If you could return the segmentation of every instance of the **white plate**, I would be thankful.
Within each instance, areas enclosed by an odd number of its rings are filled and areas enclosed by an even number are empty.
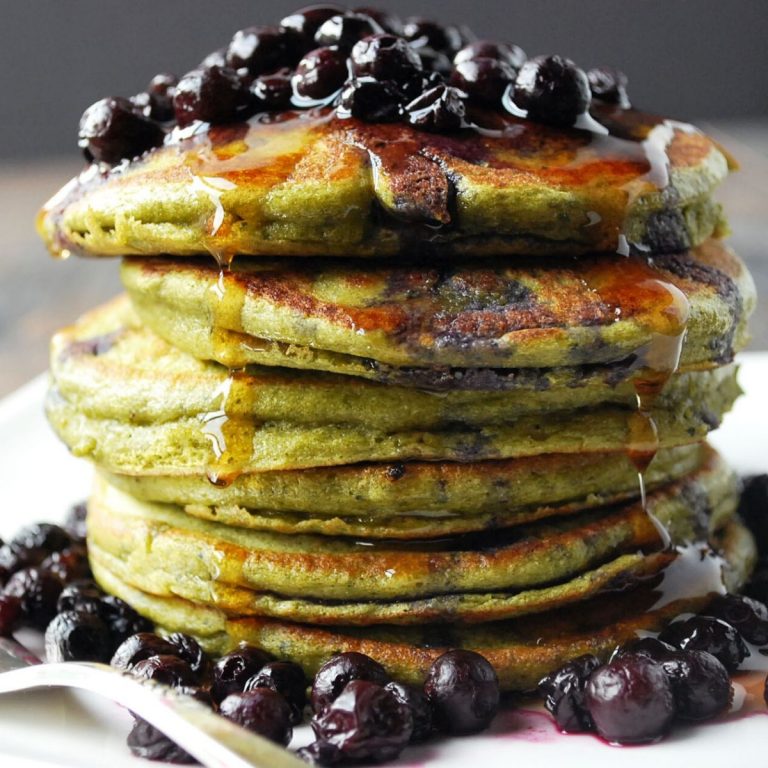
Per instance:
[[[715,724],[679,729],[662,744],[639,748],[613,748],[590,736],[563,736],[556,733],[549,719],[543,714],[511,711],[500,714],[489,733],[470,738],[449,740],[408,750],[396,765],[425,768],[466,768],[479,758],[484,768],[536,765],[534,761],[567,768],[615,768],[618,760],[623,768],[638,766],[658,768],[717,768],[741,764],[768,765],[768,721],[760,714]],[[97,697],[64,692],[46,691],[0,698],[0,765],[29,768],[53,765],[120,768],[152,765],[131,757],[123,743],[131,720],[123,710]],[[69,505],[87,496],[91,471],[86,463],[72,458],[51,433],[41,412],[46,382],[42,376],[0,403],[0,487],[2,494],[0,535],[9,536],[23,523],[60,518]],[[768,386],[768,352],[743,355],[740,379],[745,392],[724,424],[711,441],[741,473],[768,472],[768,408],[763,394]]]

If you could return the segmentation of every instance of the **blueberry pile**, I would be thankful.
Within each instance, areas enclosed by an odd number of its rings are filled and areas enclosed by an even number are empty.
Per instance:
[[[336,5],[312,5],[284,17],[278,26],[254,26],[237,31],[228,45],[208,55],[197,68],[178,78],[165,72],[154,77],[144,91],[129,98],[113,97],[94,102],[83,114],[79,128],[79,144],[88,160],[114,165],[162,144],[173,126],[184,128],[198,122],[216,124],[245,120],[259,113],[320,107],[335,108],[339,117],[352,117],[367,122],[404,122],[422,130],[445,133],[469,126],[468,107],[511,111],[517,115],[558,126],[572,126],[588,109],[592,98],[627,108],[626,76],[606,67],[585,72],[568,59],[556,55],[528,59],[520,47],[502,42],[478,41],[468,29],[417,18],[401,21],[392,14],[369,8],[346,9]]]

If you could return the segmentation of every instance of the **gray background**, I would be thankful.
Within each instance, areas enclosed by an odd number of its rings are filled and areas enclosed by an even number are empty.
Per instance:
[[[586,67],[607,63],[624,69],[630,77],[630,93],[635,103],[681,119],[768,114],[768,3],[764,0],[549,0],[470,2],[465,0],[387,0],[373,4],[405,14],[422,14],[447,21],[464,21],[482,36],[512,40],[531,54],[561,52]],[[276,0],[129,0],[2,0],[0,20],[0,157],[28,157],[59,152],[73,152],[78,117],[88,104],[106,95],[130,95],[143,87],[158,70],[182,73],[196,65],[206,53],[226,43],[237,28],[254,23],[274,23],[301,3]]]

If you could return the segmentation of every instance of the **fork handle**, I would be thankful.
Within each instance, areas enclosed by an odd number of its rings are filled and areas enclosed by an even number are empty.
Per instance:
[[[64,663],[44,664],[16,669],[0,674],[0,694],[44,687],[59,687],[79,689],[102,695],[136,713],[179,745],[208,768],[306,768],[306,764],[288,751],[263,738],[208,710],[204,705],[165,686],[149,681],[140,682],[107,665],[87,662],[68,662]]]

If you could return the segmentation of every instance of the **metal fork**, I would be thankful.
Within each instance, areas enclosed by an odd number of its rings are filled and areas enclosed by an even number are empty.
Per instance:
[[[61,687],[85,690],[101,695],[125,707],[154,726],[208,768],[306,768],[306,764],[288,751],[212,712],[200,703],[165,686],[149,681],[140,682],[107,665],[87,662],[75,662],[44,664],[21,644],[10,638],[0,638],[0,694],[45,687]]]

